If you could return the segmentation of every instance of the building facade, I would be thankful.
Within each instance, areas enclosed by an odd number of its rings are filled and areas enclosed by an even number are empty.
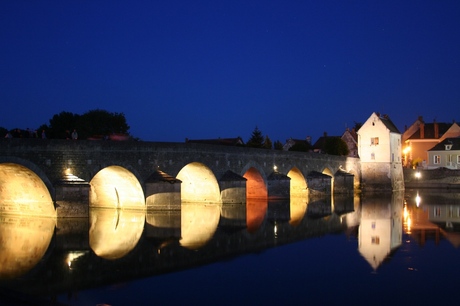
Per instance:
[[[399,131],[387,115],[380,116],[377,112],[372,114],[358,131],[358,153],[361,161],[362,181],[362,186],[365,190],[372,191],[395,191],[404,189],[404,181],[401,158],[401,135]]]
[[[429,150],[445,140],[447,138],[454,138],[460,136],[460,126],[456,123],[442,123],[434,121],[433,123],[426,123],[420,115],[417,120],[409,127],[405,131],[402,135],[402,141],[404,146],[403,151],[403,166],[409,168],[419,167],[424,168],[435,168],[439,165],[434,164],[434,160],[428,157],[428,150]]]
[[[428,157],[427,169],[434,169],[443,167],[450,169],[460,169],[460,138],[447,138],[427,151]]]

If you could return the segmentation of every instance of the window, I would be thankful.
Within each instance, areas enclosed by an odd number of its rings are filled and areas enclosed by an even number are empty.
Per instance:
[[[436,164],[440,164],[440,156],[438,155],[434,155],[433,158],[433,163]]]
[[[375,153],[371,153],[371,160],[375,160]]]
[[[435,206],[434,209],[434,217],[441,217],[441,208],[439,206]]]
[[[460,155],[457,155],[457,164],[460,164]]]
[[[372,138],[371,139],[371,145],[378,145],[379,143],[379,139],[378,137],[374,137]]]
[[[371,237],[371,243],[377,245],[379,245],[380,241],[380,240],[379,236],[375,236]]]

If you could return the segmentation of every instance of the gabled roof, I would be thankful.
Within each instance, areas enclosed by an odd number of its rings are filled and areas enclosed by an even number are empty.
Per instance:
[[[423,139],[436,139],[441,138],[444,134],[452,125],[452,123],[424,123],[424,135]],[[422,139],[421,136],[420,126],[417,131],[408,138],[409,139],[413,140],[418,139]],[[439,126],[438,127],[438,138],[435,137],[435,125]]]
[[[452,145],[450,151],[459,151],[460,149],[460,137],[456,137],[458,138],[447,138],[442,141],[429,150],[427,151],[446,151],[446,145]]]
[[[206,139],[194,140],[186,139],[186,143],[200,143],[205,144],[222,145],[235,146],[239,146],[244,145],[244,143],[241,137],[237,137],[235,138],[226,138],[210,139]]]
[[[350,130],[348,127],[342,135],[342,140],[345,136],[345,138],[349,138],[347,136],[352,139],[356,144],[358,140],[358,135],[355,129],[354,128]]]
[[[389,131],[391,132],[400,134],[400,132],[393,122],[391,120],[388,115],[381,115],[383,116],[379,116],[379,118]],[[377,115],[379,115],[378,113]]]
[[[164,182],[168,182],[172,184],[181,182],[180,180],[174,177],[173,177],[166,173],[158,169],[159,170],[154,171],[147,179],[146,182],[149,183]]]
[[[220,180],[221,181],[247,181],[247,179],[229,170],[227,170],[223,175]]]

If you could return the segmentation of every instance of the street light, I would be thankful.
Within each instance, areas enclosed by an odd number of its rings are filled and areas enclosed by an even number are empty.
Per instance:
[[[408,145],[406,148],[405,147],[403,151],[404,155],[404,163],[406,167],[407,167],[411,166],[408,164],[407,155],[410,151],[411,149]]]

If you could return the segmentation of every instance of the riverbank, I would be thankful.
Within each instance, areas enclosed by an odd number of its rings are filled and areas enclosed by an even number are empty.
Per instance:
[[[444,189],[454,189],[460,191],[460,169],[455,170],[444,168],[440,168],[436,169],[432,169],[428,170],[422,169],[404,169],[404,177],[405,189],[423,188]]]

